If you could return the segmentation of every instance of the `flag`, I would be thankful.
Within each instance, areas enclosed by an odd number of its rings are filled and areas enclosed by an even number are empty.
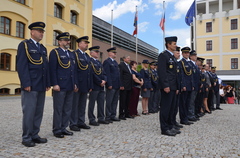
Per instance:
[[[190,25],[193,21],[193,16],[194,18],[196,13],[195,12],[195,0],[194,1],[188,11],[186,15],[185,20],[186,24],[190,26]]]
[[[163,14],[159,25],[164,32],[165,27],[164,29],[165,17],[165,11]]]
[[[138,12],[136,10],[134,21],[133,27],[134,25],[135,29],[133,32],[133,37],[136,33],[137,35],[137,28],[138,16]]]

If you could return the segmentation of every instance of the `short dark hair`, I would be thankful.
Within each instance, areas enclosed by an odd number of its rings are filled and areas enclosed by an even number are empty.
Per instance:
[[[173,41],[167,41],[165,44],[166,48],[168,48],[167,44],[170,44],[171,45]]]
[[[135,64],[137,64],[137,62],[135,61],[131,61],[129,65],[132,66]]]

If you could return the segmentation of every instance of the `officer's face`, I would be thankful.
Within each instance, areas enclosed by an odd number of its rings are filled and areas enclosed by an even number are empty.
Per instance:
[[[130,63],[130,56],[129,56],[124,59],[124,60],[126,63]]]
[[[86,51],[88,48],[88,42],[84,41],[81,41],[81,43],[80,41],[78,45],[81,50]]]
[[[60,40],[59,43],[60,47],[64,47],[62,48],[67,49],[70,47],[70,40]]]
[[[154,65],[150,65],[151,70],[152,69],[155,69],[155,66]]]
[[[167,44],[168,48],[168,50],[172,51],[171,52],[175,51],[177,46],[176,43],[177,42],[171,42],[171,44],[169,43]]]
[[[31,35],[31,39],[32,38],[36,41],[38,42],[42,40],[44,32],[43,30],[32,30],[30,31]]]
[[[97,51],[91,51],[91,56],[94,58],[98,58],[99,56],[99,52]]]
[[[113,52],[109,52],[109,57],[113,58],[114,60],[116,57],[116,51],[115,53]]]
[[[180,57],[180,53],[181,52],[177,51],[172,52],[174,53],[174,57],[177,59],[181,58]]]
[[[190,56],[191,60],[196,61],[197,60],[197,56],[196,55],[192,55]]]
[[[206,63],[205,68],[208,72],[209,68],[209,65],[207,64]]]
[[[190,58],[189,57],[189,52],[182,52],[182,56],[186,59]]]

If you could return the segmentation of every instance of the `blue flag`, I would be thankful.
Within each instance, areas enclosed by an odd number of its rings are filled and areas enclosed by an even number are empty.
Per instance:
[[[186,24],[190,26],[190,25],[193,21],[193,16],[194,18],[196,13],[195,12],[195,0],[194,1],[188,11],[186,15],[185,20]]]

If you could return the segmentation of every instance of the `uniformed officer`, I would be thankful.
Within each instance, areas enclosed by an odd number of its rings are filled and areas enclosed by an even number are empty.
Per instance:
[[[77,67],[77,77],[78,81],[77,84],[79,88],[78,92],[75,92],[74,95],[73,100],[73,104],[70,122],[70,129],[74,131],[80,131],[80,128],[85,129],[90,129],[90,126],[85,125],[85,114],[86,108],[87,96],[88,92],[92,91],[92,81],[90,57],[85,51],[88,49],[88,45],[90,42],[88,41],[89,37],[88,36],[84,36],[77,39],[79,49],[75,51],[74,51]]]
[[[158,104],[159,106],[158,102],[160,98],[159,95],[160,97],[160,91],[158,85],[158,76],[156,68],[156,62],[151,62],[150,64],[150,68],[149,70],[151,78],[151,82],[153,90],[151,91],[150,92],[150,96],[148,104],[149,113],[157,113],[158,111]]]
[[[18,46],[17,55],[17,69],[19,77],[21,84],[21,99],[23,115],[22,127],[23,131],[22,138],[22,144],[27,147],[31,147],[35,146],[35,143],[47,143],[47,138],[41,138],[38,134],[39,132],[43,114],[45,98],[45,92],[49,90],[50,88],[49,65],[48,66],[47,52],[46,48],[42,44],[38,43],[42,40],[44,32],[45,23],[41,22],[34,22],[27,27],[30,29],[31,39],[22,41]]]
[[[107,50],[108,54],[108,58],[103,62],[103,68],[107,76],[107,82],[105,87],[106,89],[106,118],[105,120],[111,123],[111,121],[121,121],[116,116],[118,102],[120,85],[120,76],[118,64],[115,59],[116,57],[116,47],[112,47],[108,49]]]
[[[180,133],[181,132],[173,128],[174,126],[171,121],[171,117],[173,112],[174,112],[174,108],[176,96],[177,84],[177,64],[175,58],[174,60],[173,51],[177,50],[176,49],[176,47],[177,37],[175,36],[171,37],[166,37],[165,40],[166,44],[165,45],[167,49],[167,50],[163,51],[158,57],[158,66],[159,86],[161,91],[161,95],[160,114],[160,125],[162,133],[162,134],[170,136],[175,136],[175,135]]]
[[[73,135],[73,133],[65,129],[68,127],[72,106],[74,89],[76,92],[77,88],[77,81],[75,71],[75,59],[73,53],[67,49],[70,47],[70,34],[67,32],[65,32],[60,34],[55,38],[58,40],[59,47],[54,49],[50,52],[49,60],[50,70],[51,85],[53,86],[53,110],[54,108],[53,115],[53,130],[52,130],[55,137],[60,138],[64,138],[64,135]]]
[[[185,47],[181,49],[183,58],[181,59],[180,64],[182,75],[181,88],[181,92],[179,105],[180,123],[185,125],[189,125],[193,123],[191,122],[189,122],[188,114],[188,110],[190,105],[191,93],[192,90],[194,90],[193,79],[193,74],[192,76],[193,71],[191,65],[190,66],[189,53],[190,49],[189,47]]]
[[[192,67],[193,82],[193,86],[194,88],[191,92],[190,102],[188,112],[188,119],[191,121],[195,121],[200,119],[196,117],[195,112],[195,103],[196,97],[200,87],[200,71],[196,63],[197,61],[197,54],[195,50],[191,50],[193,51],[190,51],[190,56],[191,62],[189,62]]]
[[[94,46],[90,48],[89,47],[91,57],[91,61],[90,59],[91,64],[93,80],[93,88],[89,95],[88,113],[89,123],[91,125],[95,126],[99,126],[99,124],[109,124],[109,122],[107,121],[105,121],[104,108],[104,104],[105,94],[104,87],[107,81],[107,78],[102,65],[100,61],[98,60],[99,56],[99,46]],[[98,122],[96,122],[96,118],[94,114],[94,109],[95,103],[97,100],[97,114]]]
[[[222,108],[220,108],[220,100],[219,87],[220,89],[219,84],[218,77],[216,73],[216,66],[215,66],[211,67],[211,69],[212,77],[216,84],[213,86],[214,93],[216,100],[216,109],[218,110],[222,110]]]
[[[213,102],[214,94],[214,86],[216,86],[216,82],[213,78],[212,71],[211,73],[211,68],[208,63],[207,65],[206,63],[205,68],[207,76],[208,75],[210,82],[208,96],[207,102],[208,108],[210,111],[214,111],[215,110]]]
[[[173,115],[172,118],[172,124],[174,124],[175,128],[180,129],[178,128],[183,128],[183,126],[178,123],[176,119],[177,114],[178,112],[179,104],[180,96],[181,82],[182,78],[180,77],[182,77],[181,72],[182,74],[180,67],[180,62],[177,61],[178,59],[179,61],[180,55],[180,47],[176,47],[176,51],[173,52],[173,53],[177,63],[177,87],[176,96]]]

